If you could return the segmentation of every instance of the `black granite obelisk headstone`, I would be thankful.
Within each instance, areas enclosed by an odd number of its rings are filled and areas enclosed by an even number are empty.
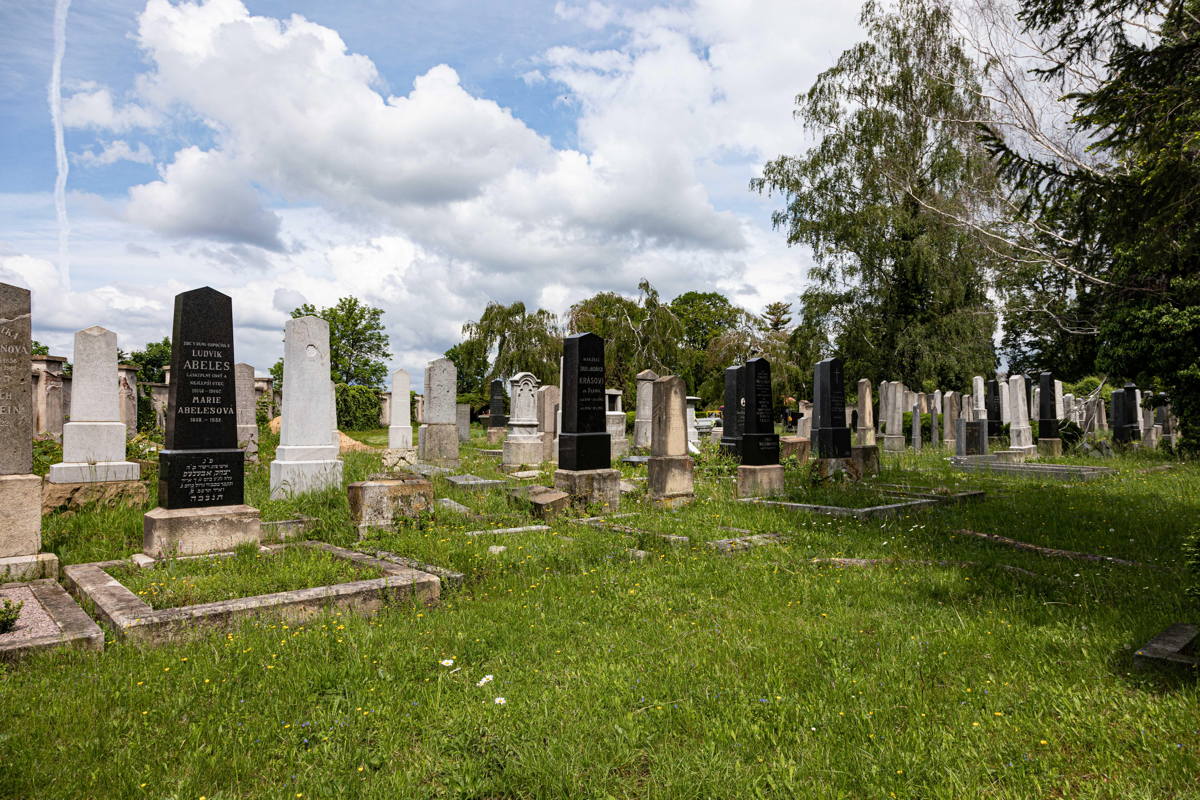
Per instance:
[[[774,430],[771,377],[769,361],[760,357],[746,361],[741,381],[744,406],[744,419],[741,446],[741,464],[749,466],[775,465],[779,463],[780,451],[779,437]],[[844,396],[842,413],[844,418]]]
[[[172,342],[171,371],[166,419],[165,447],[160,453],[159,502],[161,507],[169,509],[239,505],[244,502],[244,453],[237,445],[233,334],[231,297],[206,287],[176,295]]]
[[[1039,439],[1059,439],[1059,423],[1056,412],[1056,400],[1055,381],[1051,372],[1041,372],[1039,378]]]
[[[1141,410],[1138,406],[1138,393],[1136,385],[1128,382],[1123,388],[1121,396],[1121,420],[1117,429],[1120,433],[1119,441],[1128,442],[1138,442],[1142,439]]]
[[[562,428],[559,436],[559,469],[577,471],[611,468],[610,436],[606,429],[606,406],[604,340],[596,334],[581,333],[564,338],[563,345]]]
[[[1001,417],[999,384],[996,379],[986,381],[985,406],[987,417],[988,437],[998,437],[1001,433],[1002,421]]]
[[[817,458],[836,459],[850,458],[851,453],[850,429],[845,425],[845,392],[842,359],[835,357],[819,361],[815,367],[814,382],[814,417],[811,435],[815,441]]]
[[[722,412],[722,436],[720,444],[722,451],[731,456],[740,457],[742,437],[742,426],[744,419],[744,410],[741,393],[741,375],[744,370],[743,366],[730,366],[724,372],[724,406]]]
[[[1111,394],[1111,428],[1113,432],[1113,437],[1116,442],[1125,442],[1127,431],[1125,427],[1126,422],[1124,416],[1125,411],[1124,400],[1124,389],[1114,389]]]
[[[504,381],[500,379],[494,379],[490,385],[490,397],[489,410],[490,414],[489,427],[494,428],[504,427],[507,423],[507,417],[505,414],[505,400]]]

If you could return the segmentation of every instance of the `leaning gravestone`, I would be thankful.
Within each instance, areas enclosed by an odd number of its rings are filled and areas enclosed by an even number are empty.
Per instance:
[[[647,493],[651,502],[664,507],[672,507],[688,503],[694,498],[693,462],[688,453],[686,406],[686,385],[682,378],[675,376],[664,376],[653,381],[653,405],[652,416],[653,426],[651,454],[648,465]]]
[[[258,510],[243,504],[244,454],[237,446],[237,432],[232,313],[231,298],[207,286],[175,296],[169,392],[164,449],[159,452],[159,507],[144,515],[144,552],[155,557],[171,554],[188,555],[233,549],[237,544],[260,541],[260,519]]]
[[[543,443],[538,427],[536,398],[540,383],[534,375],[528,372],[521,372],[510,379],[511,405],[512,414],[509,420],[509,427],[502,449],[502,466],[517,469],[523,466],[533,466],[541,463],[543,456]]]
[[[41,542],[42,478],[32,473],[32,439],[34,422],[32,388],[30,291],[0,282],[0,583],[10,580],[26,580],[58,576],[58,558],[52,554],[40,553]]]
[[[139,481],[140,467],[125,459],[127,428],[120,418],[117,334],[97,325],[76,333],[72,385],[73,398],[71,420],[63,427],[63,462],[51,466],[47,480],[55,484]]]
[[[779,438],[774,429],[770,363],[762,357],[747,361],[741,374],[741,392],[744,403],[744,425],[741,444],[741,463],[737,475],[737,493],[739,497],[766,496],[783,493],[783,467],[779,464],[780,450]]]
[[[343,470],[336,429],[336,409],[330,373],[331,360],[328,321],[315,316],[306,316],[288,320],[285,326],[284,382],[280,443],[270,469],[270,497],[276,499],[332,488],[341,489]]]
[[[559,435],[559,468],[555,473],[555,487],[571,495],[573,504],[581,505],[596,503],[614,510],[619,507],[619,471],[611,468],[611,445],[606,426],[604,339],[592,333],[579,333],[563,339],[562,394],[561,400],[562,420]]]
[[[722,427],[721,450],[728,455],[740,458],[744,420],[744,399],[741,393],[743,366],[730,366],[724,372],[724,404],[722,412]]]

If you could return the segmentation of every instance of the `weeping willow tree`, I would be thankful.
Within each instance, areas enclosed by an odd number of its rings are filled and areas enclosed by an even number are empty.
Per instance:
[[[521,301],[507,305],[490,301],[477,321],[466,323],[463,327],[464,342],[446,354],[453,360],[457,357],[463,359],[472,373],[480,373],[481,363],[490,365],[481,371],[482,385],[495,378],[507,378],[524,371],[532,373],[544,384],[557,382],[562,347],[561,342],[562,331],[556,316],[551,312],[541,309],[529,312]]]
[[[774,226],[786,230],[789,245],[807,244],[813,252],[812,284],[802,297],[802,317],[827,329],[835,351],[846,360],[847,376],[905,380],[910,386],[963,386],[975,374],[986,374],[996,367],[992,338],[996,320],[987,296],[988,278],[999,256],[984,232],[998,206],[1000,186],[994,166],[979,141],[975,121],[985,116],[977,69],[952,31],[949,5],[935,0],[901,0],[892,13],[873,0],[865,4],[860,19],[869,39],[851,48],[798,99],[795,115],[819,139],[803,156],[783,155],[765,165],[762,177],[751,181],[752,190],[783,196],[787,206],[773,215]],[[978,222],[977,226],[960,224],[964,218]]]

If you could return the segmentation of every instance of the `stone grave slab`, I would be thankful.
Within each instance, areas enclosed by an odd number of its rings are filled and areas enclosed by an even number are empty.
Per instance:
[[[475,490],[484,489],[505,485],[507,481],[496,479],[489,479],[470,474],[447,475],[446,480],[456,487]]]
[[[33,653],[64,646],[87,650],[102,651],[104,642],[104,633],[55,580],[43,578],[29,582],[0,584],[0,601],[6,600],[24,603],[16,628],[8,633],[0,635],[0,662],[14,662]]]

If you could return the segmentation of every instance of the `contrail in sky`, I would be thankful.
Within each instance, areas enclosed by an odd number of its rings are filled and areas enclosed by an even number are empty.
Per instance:
[[[70,231],[66,208],[65,191],[69,168],[65,150],[63,129],[61,117],[61,74],[66,42],[66,23],[71,0],[56,0],[53,31],[54,47],[51,78],[48,91],[51,118],[54,131],[57,175],[55,181],[54,198],[59,237],[59,268],[65,289],[70,290],[70,273],[68,243]]]

